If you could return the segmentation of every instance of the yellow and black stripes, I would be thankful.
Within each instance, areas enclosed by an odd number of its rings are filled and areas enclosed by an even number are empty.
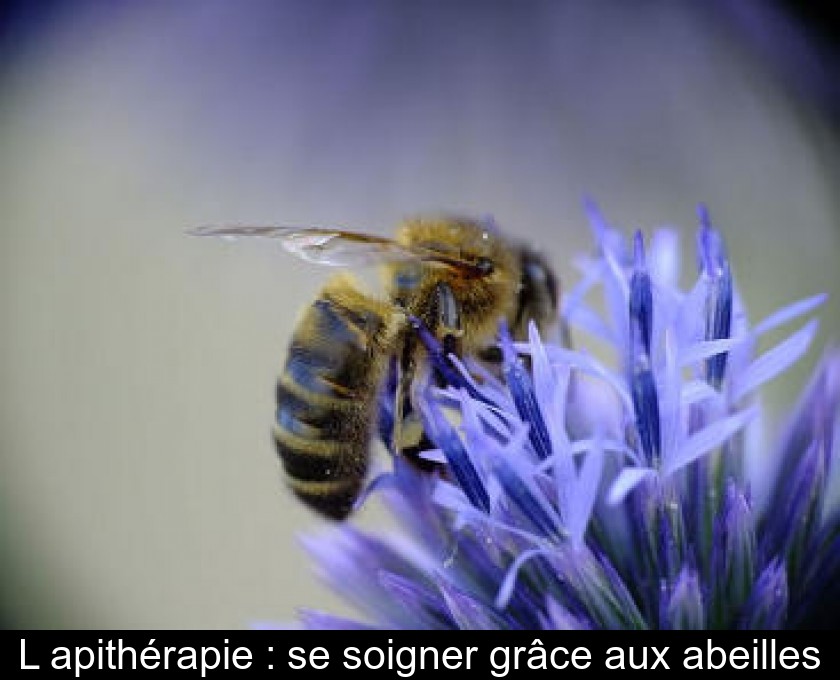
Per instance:
[[[291,487],[297,495],[314,509],[332,518],[341,519],[349,514],[362,486],[366,472],[375,402],[393,335],[392,308],[361,293],[347,277],[337,277],[322,292],[318,298],[304,313],[293,335],[283,372],[277,386],[277,408],[274,435],[276,446]]]

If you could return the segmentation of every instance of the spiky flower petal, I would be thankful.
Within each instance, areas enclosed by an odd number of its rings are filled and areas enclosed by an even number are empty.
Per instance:
[[[597,256],[580,259],[581,282],[565,296],[561,319],[571,330],[575,348],[544,342],[532,326],[528,338],[514,342],[502,327],[499,338],[503,363],[498,376],[472,360],[446,356],[434,337],[415,319],[417,331],[445,385],[420,389],[416,407],[434,449],[422,455],[438,464],[440,472],[422,473],[400,455],[393,455],[393,470],[374,480],[367,494],[381,497],[401,525],[395,533],[366,534],[347,522],[305,542],[329,583],[359,608],[370,626],[394,628],[772,628],[829,625],[840,596],[840,506],[828,493],[840,401],[840,351],[828,351],[784,429],[776,432],[761,420],[760,389],[804,355],[814,338],[818,323],[812,319],[757,357],[758,341],[768,332],[812,313],[826,298],[819,295],[785,307],[751,327],[722,238],[704,207],[699,210],[696,283],[688,290],[678,288],[678,245],[675,233],[659,230],[647,242],[639,231],[628,244],[591,203],[586,206],[597,244]],[[307,610],[300,618],[309,627],[350,627],[355,623]],[[749,451],[750,430],[759,428],[779,441],[774,451]],[[589,335],[612,347],[612,359],[598,360],[584,349]],[[386,390],[380,427],[391,429],[393,393]],[[590,300],[600,290],[607,313],[598,314]],[[761,455],[756,471],[748,474],[747,455]],[[767,489],[767,497],[753,498],[753,489]]]

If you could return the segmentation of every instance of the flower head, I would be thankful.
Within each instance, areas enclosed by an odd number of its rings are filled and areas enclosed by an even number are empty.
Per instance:
[[[582,279],[564,298],[561,321],[571,330],[575,348],[543,340],[533,326],[528,338],[516,342],[501,328],[502,369],[495,373],[470,359],[445,358],[430,333],[423,335],[433,361],[444,362],[444,386],[421,388],[417,406],[431,448],[422,455],[438,465],[437,473],[423,473],[401,455],[393,456],[393,468],[373,481],[367,493],[380,495],[401,526],[395,533],[364,533],[348,522],[305,541],[328,583],[360,609],[365,625],[390,628],[769,628],[826,625],[826,596],[840,601],[840,507],[827,494],[840,401],[840,352],[828,351],[772,451],[749,451],[749,430],[762,427],[760,389],[804,355],[814,338],[818,323],[811,319],[760,355],[757,342],[769,331],[804,318],[824,301],[822,294],[787,306],[756,325],[749,324],[722,238],[703,207],[699,212],[696,283],[687,291],[678,287],[678,242],[673,232],[659,231],[647,242],[639,231],[628,241],[590,204],[587,208],[598,249],[579,261]],[[307,611],[302,622],[313,627],[346,627],[357,623]],[[589,336],[606,343],[612,356],[600,358],[584,349]],[[769,481],[751,478],[744,458],[760,455],[759,474],[769,475]],[[597,313],[591,299],[601,293],[606,313]],[[754,488],[770,488],[765,498],[754,498]]]

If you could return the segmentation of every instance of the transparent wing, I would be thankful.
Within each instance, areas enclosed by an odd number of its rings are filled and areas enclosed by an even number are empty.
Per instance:
[[[373,235],[329,228],[306,228],[271,226],[213,226],[195,229],[188,232],[194,235],[216,237],[228,240],[236,240],[242,237],[254,237],[278,240],[286,250],[306,261],[329,266],[367,266],[387,261],[424,260],[424,251],[405,247],[390,239]]]
[[[454,256],[418,246],[405,246],[391,239],[370,234],[336,229],[311,227],[307,228],[275,226],[215,226],[201,227],[188,231],[191,235],[216,237],[228,240],[236,240],[243,237],[252,237],[278,240],[287,251],[306,261],[323,265],[343,267],[368,266],[390,261],[414,261],[433,262],[457,268],[467,275],[480,275],[484,272],[474,263]]]

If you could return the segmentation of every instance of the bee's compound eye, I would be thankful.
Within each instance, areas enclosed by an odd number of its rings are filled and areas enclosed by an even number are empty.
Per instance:
[[[483,257],[479,257],[476,261],[476,266],[483,275],[488,275],[494,272],[495,267],[493,261],[489,258]]]

